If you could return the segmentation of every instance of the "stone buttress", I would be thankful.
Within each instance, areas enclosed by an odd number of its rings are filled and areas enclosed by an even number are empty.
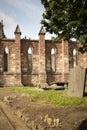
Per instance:
[[[41,27],[41,29],[39,33],[39,84],[42,88],[43,87],[47,86],[47,80],[46,69],[46,65],[45,61],[46,63],[45,58],[45,33],[43,27]]]

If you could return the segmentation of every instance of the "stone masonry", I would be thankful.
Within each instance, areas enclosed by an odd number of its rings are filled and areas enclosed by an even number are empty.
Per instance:
[[[45,32],[43,27],[41,27],[39,34],[39,40],[35,40],[24,38],[21,39],[21,32],[18,24],[17,26],[14,33],[15,37],[12,39],[7,39],[4,33],[3,22],[2,20],[0,23],[0,86],[17,86],[26,85],[26,86],[30,85],[41,86],[46,86],[48,83],[48,85],[52,83],[68,83],[69,77],[69,73],[71,68],[73,68],[78,65],[84,68],[87,68],[87,53],[81,54],[79,51],[78,53],[79,42],[69,41],[70,42],[62,40],[58,42],[50,40],[45,40]]]

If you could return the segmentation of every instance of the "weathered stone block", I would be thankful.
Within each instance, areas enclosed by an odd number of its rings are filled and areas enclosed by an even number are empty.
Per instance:
[[[82,97],[84,93],[85,80],[86,70],[85,69],[80,67],[81,66],[76,66],[76,67],[70,70],[69,80],[68,93],[69,96]]]

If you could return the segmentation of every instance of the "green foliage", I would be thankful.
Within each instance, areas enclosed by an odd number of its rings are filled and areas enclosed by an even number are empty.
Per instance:
[[[44,26],[48,32],[56,34],[59,39],[63,38],[67,40],[70,40],[71,38],[75,38],[80,41],[82,45],[80,49],[81,52],[83,52],[87,51],[87,0],[41,0],[41,2],[43,5],[45,9],[45,12],[43,14],[43,20],[42,18],[41,22]]]
[[[76,105],[87,104],[87,97],[80,97],[82,98],[76,97],[71,97],[67,96],[67,90],[59,90],[61,91],[57,90],[59,91],[55,90],[40,90],[35,87],[6,87],[7,90],[7,88],[9,89],[17,91],[21,93],[25,93],[25,94],[29,95],[29,99],[33,102],[35,102],[39,100],[41,100],[45,102],[45,103],[58,105],[63,106],[69,106]]]

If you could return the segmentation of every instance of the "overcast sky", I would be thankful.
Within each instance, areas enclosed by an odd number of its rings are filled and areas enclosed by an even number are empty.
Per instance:
[[[26,36],[27,38],[36,39],[38,38],[38,34],[41,27],[40,20],[41,22],[42,16],[43,11],[44,13],[44,8],[42,4],[41,5],[41,0],[1,0],[0,3],[0,21],[3,20],[4,28],[5,35],[9,38],[14,38],[14,32],[17,25],[17,23],[20,27],[22,34],[21,38]],[[48,39],[50,39],[51,35],[50,36],[47,32],[46,37]]]

